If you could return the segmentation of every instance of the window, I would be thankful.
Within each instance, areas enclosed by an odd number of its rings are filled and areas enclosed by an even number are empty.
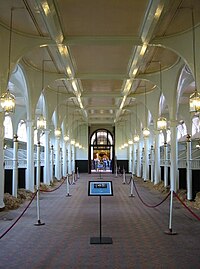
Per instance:
[[[8,138],[13,139],[13,129],[12,122],[10,116],[6,116],[4,120],[4,134],[5,138]]]

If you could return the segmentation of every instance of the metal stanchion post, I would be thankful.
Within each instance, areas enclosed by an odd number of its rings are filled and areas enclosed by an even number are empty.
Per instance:
[[[72,171],[72,183],[74,186],[75,182],[75,173],[76,172]]]
[[[77,168],[77,178],[79,179],[80,178],[78,166]]]
[[[66,185],[66,197],[70,197],[71,196],[70,193],[69,178],[69,177],[67,174]]]
[[[126,183],[125,180],[125,169],[123,169],[123,182],[121,183],[125,184]]]
[[[33,224],[36,226],[46,225],[44,224],[46,223],[42,223],[40,219],[40,143],[38,140],[37,151],[37,223]]]
[[[130,197],[135,197],[135,195],[133,193],[133,175],[132,173],[131,180],[131,189],[130,187],[131,191],[129,198]]]
[[[174,231],[172,231],[172,222],[173,208],[173,190],[171,190],[170,203],[170,209],[169,224],[169,230],[165,231],[165,234],[171,235],[175,235],[178,233]]]

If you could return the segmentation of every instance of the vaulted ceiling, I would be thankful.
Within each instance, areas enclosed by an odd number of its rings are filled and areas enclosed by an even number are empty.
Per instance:
[[[52,45],[37,47],[25,54],[19,62],[34,69],[42,70],[42,60],[48,61],[45,65],[45,72],[62,74],[65,79],[56,81],[48,86],[54,89],[58,89],[66,94],[67,98],[71,97],[74,107],[79,108],[88,124],[112,124],[119,119],[124,107],[138,101],[132,98],[135,94],[144,94],[143,82],[133,80],[141,74],[148,74],[154,72],[159,72],[160,64],[162,70],[172,67],[180,57],[172,51],[158,46],[150,46],[151,40],[157,37],[164,37],[177,34],[191,28],[191,22],[188,7],[194,7],[195,13],[195,23],[200,22],[200,0],[123,0],[25,0],[2,0],[0,4],[0,23],[9,26],[11,8],[16,8],[13,19],[13,27],[15,31],[32,36],[52,39]],[[148,83],[146,91],[152,91],[155,85]],[[64,104],[66,100],[62,100]]]

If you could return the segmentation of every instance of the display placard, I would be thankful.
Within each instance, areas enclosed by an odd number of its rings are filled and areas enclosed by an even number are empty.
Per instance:
[[[113,192],[112,181],[89,181],[88,190],[88,195],[91,196],[112,196],[113,194]]]

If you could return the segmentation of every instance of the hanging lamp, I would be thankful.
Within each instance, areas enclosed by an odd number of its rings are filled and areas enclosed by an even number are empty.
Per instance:
[[[55,130],[54,129],[54,133],[55,137],[59,138],[61,136],[61,132],[60,128],[58,128],[59,113],[59,102],[58,97],[59,99],[58,93],[59,95],[59,90],[58,88],[57,95],[57,109],[56,107],[57,111],[57,126]]]
[[[147,128],[147,122],[146,107],[146,83],[145,85],[145,97],[144,95],[145,99],[144,111],[145,119],[145,125],[146,127],[143,128],[143,135],[146,139],[150,134],[150,131],[148,127]]]
[[[0,104],[3,110],[6,114],[13,113],[14,113],[15,109],[16,101],[15,96],[12,94],[11,94],[9,89],[7,89],[7,91],[1,95],[0,100]],[[9,84],[9,82],[11,71],[11,58],[12,40],[12,36],[13,12],[14,9],[12,7],[11,9],[10,24],[10,28],[9,45],[9,49],[8,60],[9,64],[8,71],[8,75],[7,80]]]
[[[157,128],[159,131],[164,130],[168,129],[167,128],[167,120],[166,118],[161,116],[161,117],[158,118],[157,123]],[[159,65],[160,69],[159,67],[160,81],[160,99],[161,101],[162,93],[162,73],[161,68],[161,64],[159,61]]]
[[[37,118],[37,129],[41,130],[45,130],[46,128],[46,120],[43,115],[44,98],[44,97],[42,94],[42,111],[41,115]],[[42,92],[44,89],[44,61],[43,59],[42,66]]]
[[[194,93],[190,95],[189,100],[189,108],[190,112],[192,112],[196,113],[200,111],[200,95],[197,89],[196,81],[197,79],[196,62],[196,40],[194,24],[194,11],[192,8],[192,39],[193,53],[193,57],[194,73],[194,77],[195,89]]]

